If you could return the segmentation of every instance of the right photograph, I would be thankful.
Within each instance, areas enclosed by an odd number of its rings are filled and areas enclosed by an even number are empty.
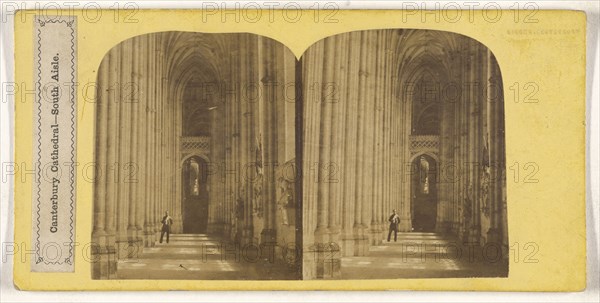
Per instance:
[[[301,156],[303,179],[302,191],[303,279],[382,279],[407,278],[507,277],[509,254],[506,197],[505,129],[503,85],[500,69],[492,51],[474,39],[460,34],[429,30],[393,29],[358,31],[331,36],[312,45],[303,55],[296,71],[303,83],[300,99],[302,103]]]

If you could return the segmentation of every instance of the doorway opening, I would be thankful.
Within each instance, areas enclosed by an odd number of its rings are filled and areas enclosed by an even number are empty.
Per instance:
[[[209,199],[207,181],[208,181],[207,166],[207,162],[199,156],[192,156],[184,161],[182,169],[182,196],[183,206],[182,210],[183,228],[183,233],[199,234],[206,233],[208,222],[208,209]]]
[[[437,192],[437,161],[432,157],[426,154],[423,154],[416,157],[412,162],[414,174],[411,179],[411,207],[412,227],[413,231],[426,232],[431,232],[435,231],[437,212],[438,193]]]

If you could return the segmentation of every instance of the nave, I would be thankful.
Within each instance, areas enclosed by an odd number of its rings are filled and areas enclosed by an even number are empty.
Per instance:
[[[304,86],[303,171],[320,173],[302,182],[304,263],[303,279],[324,279],[347,278],[339,273],[353,260],[378,263],[380,253],[384,265],[400,257],[395,246],[380,245],[380,239],[387,235],[390,214],[395,210],[398,217],[397,231],[412,233],[433,232],[483,247],[493,245],[502,248],[503,266],[508,267],[508,227],[507,223],[504,103],[501,72],[494,55],[488,47],[469,37],[449,32],[428,30],[391,29],[357,31],[330,36],[316,43],[302,55],[303,83],[336,83],[333,97],[311,93],[310,86]],[[443,276],[461,273],[448,269]],[[391,272],[389,277],[382,273],[379,278],[391,278],[396,274]],[[333,270],[326,269],[332,263]]]
[[[212,279],[223,277],[246,279],[246,274],[258,279],[269,279],[276,274],[252,271],[253,265],[243,265],[220,261],[200,267],[191,255],[197,245],[209,243],[206,237],[245,247],[276,247],[277,262],[285,262],[281,247],[301,246],[301,230],[297,228],[301,213],[296,195],[298,185],[295,131],[296,109],[295,97],[296,61],[290,50],[277,41],[256,35],[242,33],[220,34],[182,32],[160,32],[131,37],[114,46],[104,57],[98,69],[95,158],[96,164],[92,241],[95,245],[92,275],[94,279],[112,279],[122,277],[142,279],[182,274],[186,264],[190,268],[184,276]],[[156,245],[168,213],[173,243]],[[300,278],[301,259],[294,260],[296,273],[282,272],[286,279]],[[181,259],[182,268],[172,269],[169,254]],[[134,263],[129,256],[133,250],[149,262]],[[196,268],[207,268],[208,273],[202,273]],[[286,91],[292,91],[291,100]]]

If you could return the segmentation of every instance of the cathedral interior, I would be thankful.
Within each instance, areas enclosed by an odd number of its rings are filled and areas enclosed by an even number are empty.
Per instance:
[[[252,34],[219,34],[172,32],[147,34],[124,40],[107,53],[97,71],[94,205],[92,240],[94,244],[92,271],[93,279],[339,279],[507,276],[508,254],[503,90],[500,69],[490,49],[470,37],[442,31],[390,29],[349,32],[328,37],[314,44],[298,60],[287,47],[271,39]],[[389,218],[394,209],[399,217],[397,238],[388,242]],[[170,240],[161,243],[162,220],[167,212],[172,219]]]
[[[301,277],[301,231],[295,227],[300,223],[296,200],[296,106],[295,97],[296,59],[288,49],[274,40],[250,34],[211,34],[176,32],[165,32],[138,36],[123,41],[109,51],[99,66],[96,113],[96,174],[92,241],[97,244],[92,269],[93,278],[100,279],[297,279]],[[161,243],[162,220],[166,211],[172,219],[170,241]]]
[[[303,279],[338,279],[506,276],[508,271],[508,243],[506,197],[504,129],[504,106],[501,75],[496,59],[487,47],[469,37],[441,31],[395,29],[359,31],[330,36],[311,46],[302,56],[304,130],[303,171],[317,173],[303,178]],[[388,241],[389,217],[394,209],[399,214],[398,241]],[[314,94],[310,83],[323,83],[321,94]]]

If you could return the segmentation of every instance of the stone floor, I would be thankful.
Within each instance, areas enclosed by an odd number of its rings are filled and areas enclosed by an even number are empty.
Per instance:
[[[169,243],[156,243],[154,247],[145,248],[142,253],[135,258],[119,261],[117,265],[117,279],[238,280],[286,280],[295,278],[294,271],[283,262],[269,262],[255,247],[240,247],[216,237],[203,234],[172,234]],[[382,241],[381,245],[373,246],[369,249],[369,255],[360,257],[344,257],[341,261],[341,279],[373,279],[418,278],[485,277],[494,277],[507,276],[506,264],[483,257],[483,251],[470,247],[466,247],[455,241],[435,233],[412,232],[398,234],[397,242]],[[495,256],[492,251],[487,255]]]
[[[507,276],[506,263],[496,260],[494,247],[489,247],[485,258],[481,250],[471,246],[465,246],[456,241],[447,238],[440,234],[419,232],[398,233],[397,242],[383,240],[382,244],[370,247],[368,256],[354,257],[343,257],[341,263],[342,279],[372,279],[395,278],[440,278],[463,277],[490,277]]]
[[[236,246],[232,243],[206,234],[171,234],[170,243],[156,243],[154,247],[144,248],[142,253],[135,258],[119,261],[117,265],[117,275],[119,279],[149,279],[206,280],[258,280],[273,279],[282,280],[294,278],[294,271],[281,262],[270,262],[258,252],[257,246],[243,247]]]

